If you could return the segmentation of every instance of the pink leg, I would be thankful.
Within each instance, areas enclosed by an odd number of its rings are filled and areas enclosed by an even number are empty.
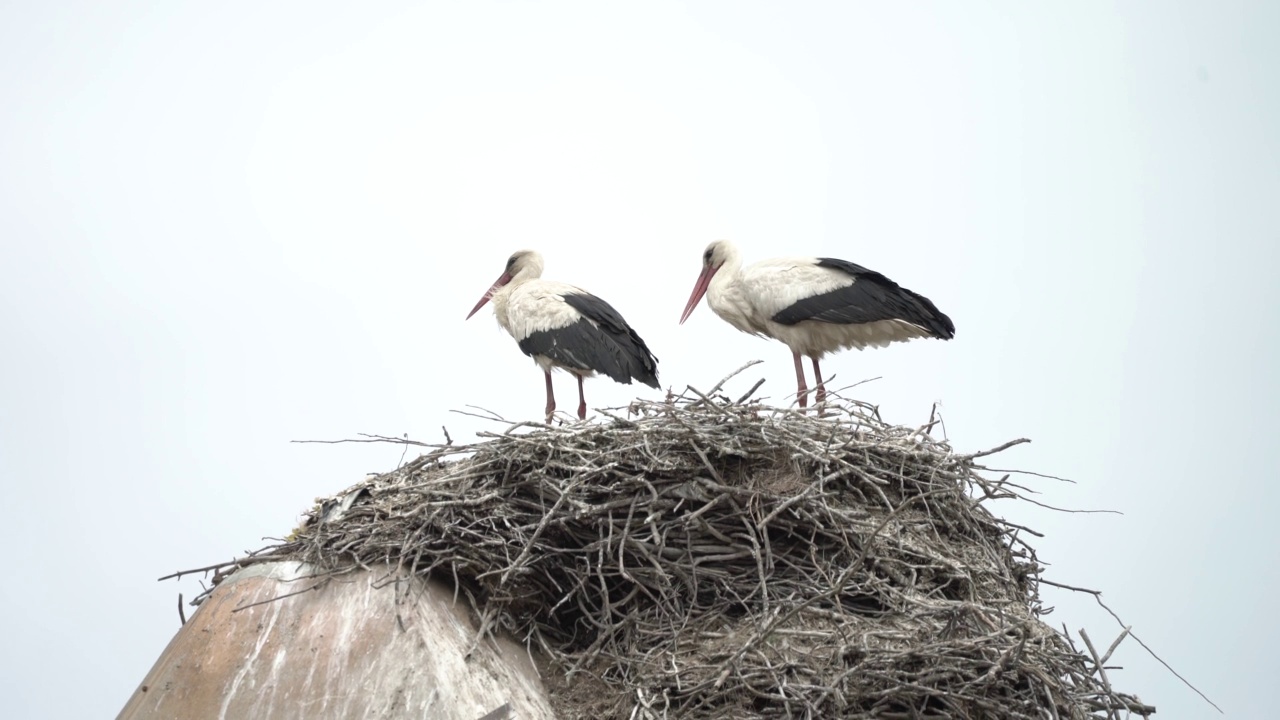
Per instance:
[[[580,402],[578,409],[578,415],[580,420],[585,420],[587,409],[583,387],[584,379],[582,375],[577,375],[577,379],[579,392]]]
[[[826,397],[826,393],[819,366],[819,362],[817,358],[812,358],[812,364],[815,378],[816,390],[816,403],[820,405],[825,402]]]
[[[799,408],[807,408],[807,389],[803,366],[800,354],[793,353],[795,367],[797,378],[797,397]]]
[[[546,413],[546,423],[551,424],[553,415],[556,408],[554,397],[552,379],[550,371],[545,371],[547,400]]]

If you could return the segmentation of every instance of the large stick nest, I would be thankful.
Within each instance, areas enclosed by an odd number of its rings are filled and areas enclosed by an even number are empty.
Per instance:
[[[869,405],[835,399],[823,417],[695,392],[663,402],[638,401],[625,410],[607,411],[608,421],[551,427],[520,423],[469,446],[446,446],[318,504],[291,540],[236,563],[276,559],[301,560],[330,573],[389,563],[406,572],[454,583],[473,604],[485,632],[500,627],[542,653],[544,675],[563,718],[630,717],[1065,718],[1149,716],[1155,709],[1111,688],[1095,649],[1084,655],[1068,636],[1044,624],[1038,596],[1040,566],[1021,529],[991,514],[984,502],[1020,496],[1006,476],[995,480],[976,460],[998,451],[960,455],[930,434],[934,425],[913,429],[885,424]]]

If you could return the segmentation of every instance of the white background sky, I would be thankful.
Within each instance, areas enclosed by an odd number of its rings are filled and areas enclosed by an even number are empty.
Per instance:
[[[0,12],[0,468],[3,484],[0,691],[9,718],[106,718],[120,708],[177,629],[176,593],[197,594],[198,581],[156,583],[159,575],[228,558],[288,532],[311,502],[398,462],[394,447],[292,445],[289,441],[374,433],[466,441],[488,426],[450,411],[472,403],[516,419],[538,419],[544,401],[541,374],[485,312],[462,319],[516,248],[541,250],[549,277],[581,285],[614,303],[656,351],[663,386],[708,386],[749,358],[765,359],[740,384],[766,376],[765,394],[782,403],[795,386],[786,347],[739,334],[702,306],[683,328],[676,323],[710,239],[733,238],[750,260],[791,253],[836,256],[871,267],[930,297],[957,322],[958,338],[836,356],[824,364],[837,385],[879,376],[857,393],[897,422],[921,423],[939,400],[954,445],[969,452],[1024,435],[1034,440],[997,463],[1074,478],[1077,486],[1037,480],[1048,503],[1123,511],[1123,515],[1063,515],[1010,506],[1003,512],[1048,534],[1037,546],[1053,580],[1097,588],[1143,639],[1236,718],[1271,716],[1277,660],[1276,468],[1280,198],[1280,2],[667,3],[641,3],[3,3]],[[1159,707],[1161,719],[1217,716],[1134,643],[1125,644],[1112,683]],[[1050,590],[1051,620],[1109,643],[1119,628],[1087,598]],[[593,408],[660,392],[596,379],[587,388]],[[575,405],[570,378],[557,377],[563,408]]]

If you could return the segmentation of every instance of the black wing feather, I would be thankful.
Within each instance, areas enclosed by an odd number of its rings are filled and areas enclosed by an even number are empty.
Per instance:
[[[533,333],[519,342],[520,349],[527,355],[544,355],[565,366],[591,370],[608,376],[621,384],[629,384],[633,378],[650,387],[659,388],[656,366],[658,361],[652,354],[643,340],[612,306],[603,300],[586,292],[563,295],[565,301],[582,315],[583,319],[564,327]]]
[[[858,324],[889,320],[903,320],[927,329],[937,338],[948,339],[954,338],[955,328],[953,322],[927,298],[902,287],[882,274],[847,261],[829,258],[819,258],[817,266],[845,272],[856,281],[850,286],[803,299],[775,314],[772,319],[780,324],[793,325],[807,320],[837,324]]]

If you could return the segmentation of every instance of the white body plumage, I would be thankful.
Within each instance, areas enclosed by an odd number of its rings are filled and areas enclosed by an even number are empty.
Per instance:
[[[721,318],[741,331],[782,341],[795,353],[817,359],[837,350],[850,348],[883,347],[891,343],[929,336],[929,330],[900,319],[891,319],[845,324],[806,320],[793,325],[786,325],[772,320],[777,314],[807,298],[851,287],[860,281],[836,269],[819,266],[817,258],[794,257],[765,260],[743,268],[735,251],[710,281],[706,296],[711,309]]]
[[[830,258],[797,257],[766,260],[744,268],[737,248],[724,240],[712,242],[703,253],[703,268],[679,322],[684,323],[705,294],[714,313],[737,329],[750,334],[777,339],[787,345],[793,353],[797,377],[797,399],[803,408],[807,391],[801,357],[811,357],[820,403],[825,396],[818,362],[825,354],[848,348],[884,347],[891,343],[926,337],[949,339],[954,336],[954,325],[929,299],[899,286],[883,275],[846,261]]]

